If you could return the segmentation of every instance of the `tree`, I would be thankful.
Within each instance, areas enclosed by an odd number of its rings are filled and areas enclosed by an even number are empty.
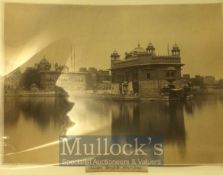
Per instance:
[[[40,85],[40,75],[39,71],[35,68],[29,67],[29,69],[28,67],[22,75],[20,83],[20,86],[26,88],[24,89],[29,90],[32,84],[36,84],[39,89]]]

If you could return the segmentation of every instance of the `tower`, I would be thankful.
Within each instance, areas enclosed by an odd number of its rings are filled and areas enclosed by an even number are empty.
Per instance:
[[[175,43],[171,51],[172,52],[172,56],[180,56],[180,50],[177,44]]]
[[[152,55],[155,53],[155,48],[151,42],[150,42],[147,47],[146,49],[149,54]]]
[[[110,57],[111,57],[111,61],[114,61],[119,59],[120,57],[120,56],[116,50],[114,50]]]

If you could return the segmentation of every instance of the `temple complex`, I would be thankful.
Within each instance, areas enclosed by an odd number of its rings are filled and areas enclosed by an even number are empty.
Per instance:
[[[136,48],[129,52],[125,52],[125,57],[121,60],[119,53],[115,50],[111,55],[111,64],[112,86],[112,94],[130,94],[136,95],[140,97],[160,97],[160,89],[171,84],[177,88],[181,86],[181,68],[183,65],[181,62],[180,49],[176,43],[171,49],[171,53],[163,56],[156,54],[155,48],[151,42],[150,42],[146,48],[141,47],[139,43]]]

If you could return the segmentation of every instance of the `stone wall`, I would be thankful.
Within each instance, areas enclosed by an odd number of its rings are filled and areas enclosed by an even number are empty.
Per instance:
[[[160,89],[168,84],[169,83],[165,80],[147,80],[145,81],[140,81],[139,84],[139,91],[140,97],[159,97],[160,95]]]
[[[83,74],[69,73],[62,73],[59,78],[57,82],[57,85],[62,87],[66,90],[67,88],[67,90],[80,91],[87,90],[88,76],[87,74]]]

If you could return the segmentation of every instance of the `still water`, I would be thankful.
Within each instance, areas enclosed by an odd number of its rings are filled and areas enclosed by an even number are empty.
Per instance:
[[[21,97],[17,98],[11,97],[5,97],[5,103],[4,134],[7,138],[5,140],[5,151],[4,162],[7,164],[41,164],[45,163],[54,164],[58,164],[58,139],[60,135],[142,135],[157,135],[165,137],[164,153],[164,162],[167,164],[176,164],[223,163],[223,141],[222,137],[223,133],[223,98],[212,96],[197,97],[190,101],[182,103],[176,102],[159,102],[155,101],[127,102],[118,102],[104,101],[89,99],[77,99],[71,96],[70,99],[49,97],[42,98],[38,97]]]

